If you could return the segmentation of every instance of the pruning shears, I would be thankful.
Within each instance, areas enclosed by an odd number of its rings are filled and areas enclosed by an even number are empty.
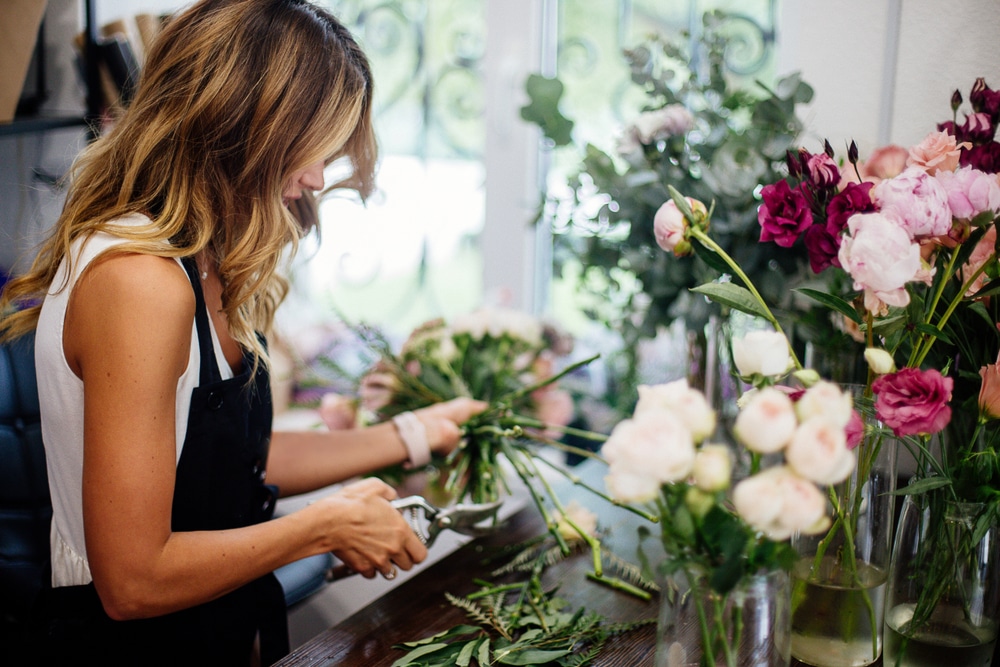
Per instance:
[[[476,537],[488,534],[494,530],[498,510],[502,504],[500,500],[488,503],[461,503],[444,508],[437,507],[418,494],[391,501],[392,506],[401,512],[422,543],[428,548],[432,546],[442,531],[448,530],[464,535]],[[329,582],[357,573],[345,564],[339,564],[329,570],[326,577]]]

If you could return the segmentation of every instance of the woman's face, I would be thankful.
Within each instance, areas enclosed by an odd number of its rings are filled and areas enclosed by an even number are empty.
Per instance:
[[[282,193],[282,202],[287,207],[292,200],[301,198],[305,190],[318,191],[323,189],[325,184],[324,175],[324,161],[320,160],[291,174]]]

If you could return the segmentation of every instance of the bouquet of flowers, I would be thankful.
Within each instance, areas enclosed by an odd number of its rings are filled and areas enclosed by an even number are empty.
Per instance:
[[[904,620],[893,621],[894,629],[911,638],[925,629],[945,591],[961,551],[945,539],[947,503],[977,503],[981,508],[971,522],[979,538],[1000,516],[1000,466],[996,368],[1000,343],[998,306],[994,296],[1000,289],[995,222],[1000,211],[999,145],[994,139],[1000,114],[1000,94],[978,79],[970,92],[971,112],[959,123],[958,113],[964,100],[958,91],[952,96],[952,118],[908,150],[890,146],[862,162],[854,145],[849,146],[846,164],[838,164],[828,142],[823,153],[789,152],[787,177],[763,188],[758,218],[761,242],[788,249],[805,248],[813,271],[829,276],[824,289],[798,290],[833,312],[836,324],[864,344],[869,371],[864,393],[874,398],[874,416],[909,448],[918,462],[915,479],[900,493],[923,496],[930,513],[928,533],[942,537],[938,544],[920,557],[923,574],[935,584],[924,587]],[[778,322],[740,266],[708,236],[710,214],[701,203],[676,194],[657,214],[656,231],[660,246],[679,255],[694,251],[710,255],[730,270],[733,282],[705,285],[695,290],[731,307]],[[832,531],[850,531],[852,502],[831,496],[837,515]],[[864,464],[876,451],[862,446],[858,460]]]
[[[661,541],[666,555],[657,568],[673,582],[686,581],[698,621],[697,639],[704,664],[742,664],[737,648],[741,636],[731,617],[721,612],[731,592],[757,574],[790,569],[797,557],[788,540],[795,533],[819,534],[829,528],[825,497],[819,487],[843,481],[855,467],[855,458],[848,445],[848,430],[854,414],[850,393],[806,370],[787,375],[794,368],[787,339],[779,332],[755,331],[734,343],[735,358],[740,374],[756,388],[746,395],[735,424],[739,452],[726,443],[709,442],[715,430],[716,415],[701,392],[688,387],[686,379],[663,385],[639,387],[639,399],[632,417],[617,424],[601,451],[610,463],[607,484],[611,497],[623,502],[652,504],[661,521]],[[750,455],[750,474],[732,486],[735,456],[742,452]],[[796,381],[794,386],[777,384],[784,379]],[[676,642],[665,642],[663,650],[680,650],[670,647]],[[789,636],[771,629],[766,635]]]
[[[461,396],[482,400],[490,406],[463,425],[463,441],[451,454],[430,464],[443,491],[452,499],[481,503],[494,501],[511,492],[508,476],[512,474],[523,482],[564,554],[569,552],[559,518],[570,525],[593,550],[595,576],[602,578],[601,552],[598,538],[574,523],[573,513],[567,513],[551,486],[546,471],[562,475],[609,501],[602,491],[587,486],[546,453],[550,451],[570,452],[582,457],[597,458],[592,451],[562,443],[558,438],[565,434],[602,443],[606,436],[567,426],[574,411],[570,394],[556,385],[559,380],[596,359],[596,355],[555,371],[556,357],[570,353],[569,338],[529,315],[509,309],[483,308],[447,322],[438,318],[415,329],[397,354],[376,330],[362,327],[357,330],[377,356],[373,370],[362,378],[359,391],[361,421],[380,422],[409,411]],[[345,408],[345,399],[335,398],[326,407],[329,422]],[[603,582],[637,592],[626,583],[604,577]],[[382,473],[395,476],[413,472],[400,468]],[[650,519],[656,518],[640,509],[633,510]]]

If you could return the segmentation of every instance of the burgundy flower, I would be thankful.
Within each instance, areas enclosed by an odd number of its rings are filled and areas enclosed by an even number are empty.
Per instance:
[[[763,187],[761,194],[763,202],[758,211],[758,221],[761,226],[760,242],[773,241],[781,247],[791,247],[801,233],[812,225],[813,219],[807,200],[798,188],[792,190],[787,181],[783,180]]]
[[[951,408],[947,405],[951,399],[953,379],[943,376],[936,369],[924,370],[912,368],[905,368],[895,373],[884,375],[874,381],[871,388],[877,396],[875,407],[877,417],[890,427],[897,436],[937,433],[947,425],[951,417]]]
[[[974,144],[979,144],[991,141],[995,133],[991,118],[987,113],[974,113],[967,116],[964,124],[958,130],[956,136],[959,141],[968,141]]]
[[[985,82],[984,78],[979,77],[975,82],[970,93],[970,101],[974,111],[987,113],[995,124],[1000,116],[1000,91],[991,90]]]
[[[837,185],[840,181],[840,173],[838,167],[831,157],[824,153],[810,156],[806,161],[806,169],[804,173],[809,183],[815,188],[821,190],[829,189]]]
[[[833,197],[827,206],[827,215],[826,230],[828,234],[837,235],[846,227],[847,221],[854,214],[875,211],[875,206],[869,193],[875,184],[870,182],[861,183],[851,182],[846,185],[843,190]]]
[[[840,247],[839,235],[830,234],[823,225],[815,224],[808,228],[803,235],[803,241],[809,258],[810,266],[813,272],[818,274],[830,266],[841,266],[838,256]]]
[[[961,166],[970,166],[981,171],[988,173],[996,173],[1000,172],[1000,143],[993,141],[988,143],[977,145],[961,152],[960,161]]]
[[[956,136],[956,129],[954,121],[945,121],[937,124],[937,128],[936,129],[940,132],[944,132],[952,136]]]

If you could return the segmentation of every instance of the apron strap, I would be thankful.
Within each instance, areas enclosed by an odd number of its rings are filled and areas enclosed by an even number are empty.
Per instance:
[[[200,353],[202,359],[211,363],[201,363],[200,370],[200,386],[222,381],[211,335],[211,325],[201,285],[200,275],[195,261],[193,257],[182,258],[182,263],[189,277],[196,300],[196,308],[195,319]]]

